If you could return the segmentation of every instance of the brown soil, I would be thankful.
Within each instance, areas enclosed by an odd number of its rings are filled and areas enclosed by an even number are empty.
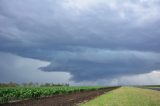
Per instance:
[[[160,88],[146,88],[148,89],[160,91]]]
[[[98,89],[100,90],[90,91],[86,91],[74,93],[70,94],[58,95],[50,97],[46,97],[37,99],[33,99],[21,101],[13,103],[0,104],[0,106],[75,106],[80,103],[85,102],[94,98],[107,92],[117,88],[118,87],[110,87],[112,88]]]

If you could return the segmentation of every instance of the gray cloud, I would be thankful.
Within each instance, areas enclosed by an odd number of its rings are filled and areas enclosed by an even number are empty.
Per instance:
[[[126,75],[139,74],[146,73],[155,69],[159,69],[160,59],[159,61],[160,54],[158,53],[145,52],[131,51],[116,51],[97,49],[86,49],[85,51],[73,52],[57,52],[54,57],[53,60],[52,64],[51,64],[46,67],[42,67],[41,70],[48,71],[64,71],[69,72],[74,75],[73,76],[73,80],[79,81],[88,80],[97,80],[103,78],[111,78]]]
[[[146,73],[159,68],[160,61],[160,41],[159,43],[160,35],[160,16],[159,14],[160,4],[158,0],[138,0],[134,1],[130,0],[125,1],[107,0],[57,0],[52,1],[50,0],[12,0],[13,1],[5,0],[0,0],[0,51],[7,52],[25,57],[49,61],[51,64],[46,67],[40,67],[44,71],[62,71],[71,73],[74,77],[72,79],[76,81],[89,80],[97,80],[101,78],[111,78],[123,75],[143,73]]]
[[[78,83],[72,82],[71,83],[71,84],[76,85],[93,85],[91,86],[96,85],[108,85],[112,86],[119,85],[159,85],[160,83],[160,72],[159,70],[155,70],[149,73],[142,74],[132,75],[123,76],[115,78],[109,79],[101,79],[93,82],[91,81],[83,81]]]

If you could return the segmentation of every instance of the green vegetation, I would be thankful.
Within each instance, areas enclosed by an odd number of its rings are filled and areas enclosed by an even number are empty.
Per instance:
[[[160,85],[148,85],[144,86],[140,86],[140,87],[145,88],[160,88]]]
[[[89,90],[96,90],[100,88],[102,88],[97,86],[93,87],[93,86],[88,87],[84,86],[83,88],[83,86],[79,87],[72,87],[62,86],[60,87],[1,87],[0,90],[0,103],[5,103],[9,101],[17,100],[21,100],[31,98],[37,98],[41,97],[50,96],[58,94],[65,94],[75,92],[77,92]]]
[[[125,87],[121,87],[121,88],[114,90],[108,93],[96,98],[95,99],[90,101],[86,103],[81,105],[82,106],[160,106],[160,92],[158,91],[148,90],[139,88]]]

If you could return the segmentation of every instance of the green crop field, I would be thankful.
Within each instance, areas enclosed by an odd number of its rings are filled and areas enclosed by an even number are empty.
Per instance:
[[[5,103],[11,101],[17,100],[21,100],[31,98],[36,98],[50,96],[58,94],[65,94],[75,92],[77,92],[91,90],[96,90],[102,87],[95,86],[85,87],[87,86],[75,87],[67,87],[63,86],[65,87],[4,87],[0,88],[0,103]]]
[[[98,97],[93,100],[90,101],[86,103],[81,105],[82,106],[160,106],[160,91],[149,90],[145,89],[138,88],[126,87],[122,87],[118,89],[117,89],[103,95]]]

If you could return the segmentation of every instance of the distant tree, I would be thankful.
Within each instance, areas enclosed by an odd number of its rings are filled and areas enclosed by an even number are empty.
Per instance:
[[[34,85],[33,82],[29,82],[28,85],[29,86],[33,86]]]
[[[63,84],[57,83],[58,84],[52,83],[43,83],[45,84],[34,83],[32,82],[19,84],[11,81],[12,82],[6,83],[0,83],[0,87],[14,87],[21,86],[26,87],[33,86],[38,87],[39,86],[44,87],[48,87],[61,86],[69,86],[69,84],[67,83],[61,83]]]
[[[25,87],[27,86],[27,83],[22,83],[21,85]]]
[[[20,85],[16,83],[15,83],[11,81],[11,82],[8,83],[8,86],[15,87]]]
[[[69,83],[66,83],[65,86],[69,86]]]
[[[15,87],[20,85],[18,83],[10,82],[8,83],[0,83],[0,87]]]

